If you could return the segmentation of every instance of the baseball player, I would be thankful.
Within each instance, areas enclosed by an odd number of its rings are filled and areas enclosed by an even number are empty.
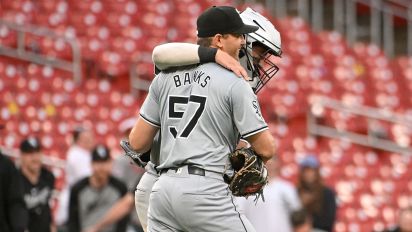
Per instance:
[[[161,175],[151,191],[149,210],[149,231],[254,231],[247,221],[237,212],[233,199],[222,177],[227,161],[227,154],[235,149],[239,132],[265,161],[274,154],[274,142],[260,113],[256,96],[246,82],[236,78],[234,74],[214,63],[210,63],[173,72],[159,74],[152,83],[149,93],[141,109],[140,116],[129,138],[133,148],[139,152],[145,152],[150,148],[154,136],[157,132],[157,128],[161,127],[160,135],[162,139],[158,169]],[[199,41],[219,48],[238,58],[240,49],[246,43],[242,35],[259,29],[243,23],[235,9],[230,7],[213,7],[204,12],[197,21]]]
[[[249,66],[245,65],[246,55],[241,58],[243,64],[248,70],[247,75],[241,72],[233,62],[234,61],[238,63],[237,59],[226,57],[224,52],[216,49],[203,47],[198,45],[185,43],[172,43],[160,45],[155,48],[153,52],[153,60],[155,64],[161,71],[174,66],[202,63],[210,59],[205,57],[216,54],[215,61],[225,67],[227,67],[238,75],[243,77],[250,76],[251,78],[247,77],[253,89],[257,89],[258,80],[261,78],[266,82],[273,77],[278,69],[276,65],[269,61],[270,55],[280,56],[281,52],[281,48],[280,34],[269,20],[260,14],[248,8],[240,14],[243,21],[252,24],[257,24],[261,26],[257,31],[246,36],[247,43],[247,50],[255,57],[254,61],[260,61],[267,63],[264,68],[257,62],[255,64],[259,69],[255,69],[255,73],[253,73]],[[152,187],[158,176],[155,166],[152,162],[148,162],[148,164],[145,168],[147,172],[143,176],[137,187],[135,195],[135,204],[139,219],[146,231],[147,219],[147,211],[149,203],[149,198]],[[155,141],[152,147],[151,158],[157,160],[158,154],[152,148],[160,145]],[[258,54],[262,47],[265,48],[263,53]],[[259,73],[256,71],[263,69]]]
[[[279,32],[275,28],[270,21],[263,16],[249,8],[248,8],[240,14],[243,21],[252,24],[261,25],[257,31],[246,36],[248,52],[255,56],[254,61],[262,61],[267,68],[258,73],[251,74],[250,66],[245,65],[245,56],[241,59],[243,64],[247,68],[248,73],[240,66],[239,61],[221,50],[214,48],[208,48],[193,44],[183,43],[172,43],[160,45],[155,48],[153,52],[153,60],[156,66],[160,70],[164,70],[172,66],[176,66],[200,63],[215,62],[232,71],[240,77],[251,80],[248,76],[256,76],[261,75],[263,80],[267,75],[270,79],[275,73],[269,70],[277,70],[277,66],[270,62],[266,53],[257,54],[263,47],[270,52],[267,54],[280,56],[281,52],[280,48],[281,44]],[[130,209],[135,206],[140,221],[144,230],[146,231],[147,221],[147,213],[150,193],[153,185],[157,179],[158,175],[154,167],[158,156],[160,144],[157,137],[153,143],[150,155],[152,162],[150,160],[145,167],[146,171],[137,187],[135,195],[135,201],[133,203],[131,194],[127,194],[124,199],[114,206],[106,215],[95,228],[90,228],[89,232],[94,232],[105,226],[115,222],[129,212],[129,210],[125,211],[124,209]],[[250,82],[252,86],[258,82]],[[256,67],[261,62],[256,62]]]

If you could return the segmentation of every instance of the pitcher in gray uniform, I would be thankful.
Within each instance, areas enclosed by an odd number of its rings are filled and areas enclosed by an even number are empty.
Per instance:
[[[146,152],[150,147],[154,136],[161,127],[160,134],[162,140],[158,170],[161,175],[151,191],[149,211],[149,231],[254,231],[250,224],[236,209],[236,205],[227,185],[223,180],[223,175],[228,163],[227,154],[234,150],[240,136],[244,137],[264,160],[268,160],[275,153],[274,142],[261,115],[257,99],[247,82],[238,78],[231,72],[214,63],[210,63],[168,73],[160,73],[152,83],[147,97],[141,109],[140,116],[130,136],[131,145],[137,152]],[[216,7],[206,10],[197,20],[199,41],[226,51],[234,57],[238,58],[240,48],[245,44],[244,34],[257,30],[257,28],[243,23],[235,9],[231,7]]]

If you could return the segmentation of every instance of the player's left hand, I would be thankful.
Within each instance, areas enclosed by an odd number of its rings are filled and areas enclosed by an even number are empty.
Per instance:
[[[267,170],[261,158],[256,154],[252,148],[243,148],[235,150],[233,153],[229,153],[229,159],[232,166],[234,170],[234,176],[229,176],[225,174],[225,181],[229,184],[229,188],[234,196],[242,196],[246,197],[248,196],[257,194],[257,199],[261,195],[263,199],[263,187],[267,184],[268,180],[268,175]]]

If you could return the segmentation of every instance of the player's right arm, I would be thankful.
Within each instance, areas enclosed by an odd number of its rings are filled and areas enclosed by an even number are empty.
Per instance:
[[[235,59],[225,52],[216,48],[206,47],[200,46],[195,44],[185,43],[176,43],[168,43],[159,45],[155,47],[153,51],[152,58],[154,63],[158,69],[163,70],[172,67],[196,64],[201,63],[215,62],[224,67],[232,71],[238,76],[243,78],[249,80],[246,70],[240,65],[239,61]]]
[[[159,128],[158,126],[155,126],[146,119],[141,115],[138,119],[129,136],[129,139],[131,147],[137,152],[141,153],[146,152],[150,149],[154,138]]]
[[[152,59],[157,68],[164,70],[171,67],[182,66],[196,64],[200,63],[200,58],[198,52],[200,46],[195,44],[185,43],[180,43],[177,42],[173,43],[169,43],[158,45],[154,48],[152,55]],[[208,57],[211,60],[207,62],[211,62],[215,60],[213,56],[216,54],[217,48],[216,51]]]
[[[155,136],[160,127],[160,105],[159,94],[160,90],[158,85],[159,81],[159,75],[155,77],[150,86],[148,94],[141,108],[139,113],[139,117],[134,126],[129,136],[129,142],[132,148],[137,152],[143,153],[148,151],[152,145]]]

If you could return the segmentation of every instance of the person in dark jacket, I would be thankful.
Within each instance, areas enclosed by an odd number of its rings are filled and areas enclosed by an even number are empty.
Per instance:
[[[333,231],[336,215],[337,206],[334,191],[323,183],[320,173],[320,164],[316,156],[312,155],[308,155],[300,162],[300,170],[298,184],[297,186],[299,195],[303,206],[311,216],[313,221],[313,228],[319,231],[325,231],[329,232]]]
[[[53,193],[55,179],[53,174],[42,165],[42,154],[40,141],[34,137],[29,137],[20,143],[20,172],[22,177],[24,189],[24,198],[29,215],[29,219],[28,228],[29,232],[46,232],[55,231],[55,226],[53,222],[51,209],[49,203]]]
[[[107,147],[102,145],[98,145],[93,149],[92,156],[92,175],[82,179],[73,185],[70,193],[69,210],[69,216],[68,227],[70,232],[79,232],[84,230],[97,223],[113,205],[123,197],[127,192],[127,188],[125,184],[111,175],[111,160],[110,153]],[[101,231],[108,232],[125,232],[128,220],[128,215],[115,224],[109,225],[102,229]]]
[[[26,230],[28,221],[28,215],[23,198],[23,186],[22,182],[21,177],[18,172],[12,161],[6,157],[0,149],[0,232],[22,232]]]

